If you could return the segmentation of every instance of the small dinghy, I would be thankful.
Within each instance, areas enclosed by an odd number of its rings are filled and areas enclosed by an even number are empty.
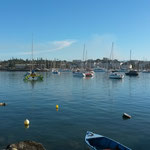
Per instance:
[[[131,149],[123,145],[118,142],[104,136],[93,133],[89,131],[88,130],[85,137],[85,141],[87,144],[91,149],[92,150],[131,150]]]

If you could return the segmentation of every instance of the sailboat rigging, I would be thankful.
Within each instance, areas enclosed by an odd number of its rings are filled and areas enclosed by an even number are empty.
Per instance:
[[[43,76],[36,73],[34,69],[33,62],[33,34],[32,36],[32,58],[31,62],[32,66],[31,64],[31,68],[30,72],[26,73],[24,77],[24,80],[28,80],[32,81],[43,80]]]
[[[124,75],[116,72],[115,70],[111,70],[113,71],[109,74],[109,78],[112,79],[123,79],[124,77]],[[112,41],[112,45],[110,57],[110,61],[112,61],[111,65],[112,65],[111,67],[114,69],[115,67],[113,65],[114,65],[113,60],[113,52],[114,44]]]
[[[54,64],[52,71],[53,74],[60,74],[59,70],[56,68],[56,60],[54,60],[53,66]]]
[[[125,73],[126,75],[131,76],[138,76],[140,74],[135,70],[133,70],[131,63],[131,49],[130,51],[130,60],[129,71]]]

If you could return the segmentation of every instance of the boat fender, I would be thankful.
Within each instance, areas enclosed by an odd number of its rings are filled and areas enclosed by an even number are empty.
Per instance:
[[[128,119],[132,118],[131,117],[129,114],[125,113],[124,112],[122,117]]]
[[[6,106],[6,103],[0,103],[0,106]]]

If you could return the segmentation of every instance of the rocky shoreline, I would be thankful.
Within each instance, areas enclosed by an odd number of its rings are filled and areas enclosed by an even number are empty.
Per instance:
[[[6,148],[6,149],[3,150],[46,150],[41,143],[38,143],[34,141],[28,141],[30,140],[26,141],[23,141],[13,144],[8,145]]]

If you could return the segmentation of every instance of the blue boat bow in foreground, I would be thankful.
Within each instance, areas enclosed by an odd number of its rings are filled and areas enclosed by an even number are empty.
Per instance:
[[[85,137],[85,141],[92,150],[131,150],[131,149],[123,145],[118,142],[104,136],[93,133],[89,131],[88,130]]]

